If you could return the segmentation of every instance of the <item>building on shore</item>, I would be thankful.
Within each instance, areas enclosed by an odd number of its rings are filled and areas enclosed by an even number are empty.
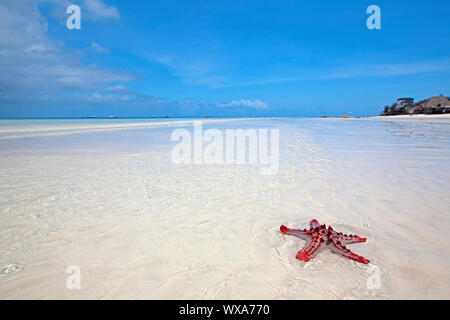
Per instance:
[[[413,106],[414,106],[414,98],[399,98],[397,99],[397,103],[396,105],[398,109],[403,109],[403,108],[407,109]]]
[[[385,106],[384,111],[380,114],[387,116],[392,115],[411,114],[435,114],[450,113],[450,98],[442,95],[438,96],[434,96],[428,99],[425,99],[414,104],[414,98],[398,98],[396,103],[395,103],[390,106]]]
[[[427,114],[440,113],[450,113],[450,101],[447,97],[443,96],[434,96],[414,106],[411,113],[418,114],[423,113]]]

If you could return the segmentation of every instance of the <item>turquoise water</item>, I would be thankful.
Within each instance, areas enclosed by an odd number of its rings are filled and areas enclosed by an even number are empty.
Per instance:
[[[191,118],[132,118],[99,119],[94,119],[0,119],[0,138],[12,138],[29,137],[43,135],[53,135],[97,131],[118,129],[122,128],[141,127],[163,124],[186,123],[190,123],[197,119]]]
[[[72,118],[68,119],[0,119],[0,129],[6,127],[32,127],[72,125],[108,125],[130,123],[153,123],[164,122],[171,121],[169,122],[185,121],[196,120],[193,118],[116,118],[112,119],[104,118],[97,118],[89,119],[77,118],[75,119]]]

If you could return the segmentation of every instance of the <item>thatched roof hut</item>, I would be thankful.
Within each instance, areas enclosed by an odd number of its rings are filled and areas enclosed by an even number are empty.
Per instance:
[[[437,111],[438,110],[441,112],[446,112],[450,107],[450,101],[447,97],[443,96],[434,96],[418,104],[413,110],[414,113],[433,113]]]
[[[421,104],[425,108],[430,108],[439,106],[443,107],[444,106],[450,106],[450,100],[444,96],[435,96],[425,101]]]

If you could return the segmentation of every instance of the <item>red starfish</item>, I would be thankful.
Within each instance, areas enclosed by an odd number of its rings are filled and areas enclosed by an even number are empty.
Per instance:
[[[322,245],[329,246],[332,252],[337,253],[343,256],[358,262],[367,264],[371,261],[350,251],[345,245],[353,243],[365,242],[367,238],[360,237],[356,235],[349,235],[337,232],[330,226],[327,229],[325,224],[321,225],[319,223],[315,218],[310,223],[310,229],[290,229],[283,225],[280,227],[280,231],[285,234],[296,236],[306,241],[305,246],[297,253],[296,258],[306,262],[310,260],[323,248]]]

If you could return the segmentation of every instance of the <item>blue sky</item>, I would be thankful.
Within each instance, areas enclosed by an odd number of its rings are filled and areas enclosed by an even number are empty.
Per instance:
[[[149,116],[156,115],[183,116],[303,116],[342,115],[345,111],[355,115],[375,115],[398,97],[411,96],[418,100],[437,94],[450,95],[450,4],[449,0],[419,1],[363,1],[359,0],[331,1],[180,1],[46,0],[0,0],[0,117],[77,117],[88,114],[102,116],[113,113],[119,116]],[[69,30],[66,26],[66,7],[76,3],[81,9],[81,30]],[[366,8],[373,3],[381,8],[381,30],[368,30]]]

